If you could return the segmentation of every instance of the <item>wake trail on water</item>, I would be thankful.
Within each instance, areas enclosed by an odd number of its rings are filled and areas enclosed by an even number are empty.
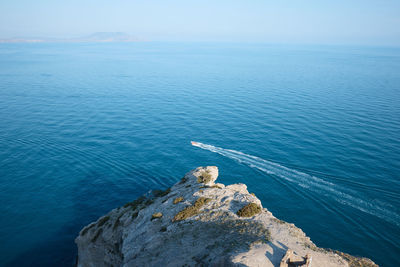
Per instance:
[[[380,201],[376,201],[368,199],[363,199],[355,196],[360,194],[355,191],[306,173],[280,165],[280,164],[234,150],[222,148],[197,142],[192,142],[192,145],[211,152],[217,153],[223,156],[234,160],[238,162],[259,170],[267,174],[278,177],[282,180],[292,183],[302,188],[319,194],[334,200],[339,203],[346,205],[382,219],[395,225],[400,226],[400,217],[397,213],[386,209],[392,205]]]

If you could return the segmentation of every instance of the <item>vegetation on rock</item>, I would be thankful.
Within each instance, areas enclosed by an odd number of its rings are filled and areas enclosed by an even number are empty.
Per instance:
[[[261,210],[262,210],[260,206],[254,203],[249,203],[249,204],[240,209],[237,213],[238,216],[241,217],[251,217],[261,212]]]
[[[211,199],[209,198],[201,197],[199,198],[195,201],[194,206],[195,207],[199,209],[203,206],[211,201]]]
[[[173,221],[179,221],[184,220],[198,214],[200,209],[206,204],[210,202],[211,200],[212,199],[201,197],[199,198],[198,198],[192,206],[189,206],[185,208],[174,216]]]
[[[151,220],[157,219],[162,217],[164,215],[160,212],[156,212],[158,213],[154,213],[152,216]]]
[[[142,204],[146,199],[146,197],[142,196],[137,199],[131,202],[127,203],[123,206],[124,208],[131,207],[134,211],[138,206],[138,205]]]
[[[100,227],[104,225],[110,218],[110,216],[107,216],[103,217],[99,220],[98,225]]]
[[[178,197],[173,200],[173,204],[176,204],[183,201],[183,197]]]
[[[162,197],[167,195],[171,192],[171,188],[167,188],[167,189],[163,191],[164,190],[154,190],[153,193],[155,197]]]

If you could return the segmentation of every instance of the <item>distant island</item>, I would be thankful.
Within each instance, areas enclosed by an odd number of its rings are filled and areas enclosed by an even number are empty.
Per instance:
[[[28,38],[20,37],[16,38],[0,39],[0,43],[88,43],[95,42],[95,43],[99,42],[103,43],[108,42],[137,42],[142,40],[135,37],[125,33],[121,32],[98,32],[89,35],[75,38],[40,38],[36,37],[32,38]]]

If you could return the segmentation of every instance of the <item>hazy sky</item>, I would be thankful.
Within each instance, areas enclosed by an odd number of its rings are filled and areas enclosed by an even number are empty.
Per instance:
[[[0,0],[0,37],[5,38],[26,36],[53,37],[68,37],[86,35],[95,32],[125,32],[145,40],[188,41],[238,41],[292,43],[315,43],[385,45],[400,45],[400,0],[274,0],[145,0],[140,1],[130,0],[70,0],[66,1],[56,0]]]

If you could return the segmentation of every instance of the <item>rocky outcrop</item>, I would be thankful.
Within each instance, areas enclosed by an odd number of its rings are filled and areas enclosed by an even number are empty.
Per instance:
[[[186,174],[182,180],[166,191],[154,191],[151,195],[141,197],[134,201],[114,210],[82,229],[76,240],[78,247],[78,266],[279,266],[281,259],[289,248],[298,255],[312,255],[312,266],[377,266],[369,259],[353,257],[347,254],[319,248],[306,236],[302,230],[289,223],[277,219],[266,209],[255,195],[248,192],[245,184],[235,184],[227,186],[215,182],[218,176],[218,167],[200,167]]]

